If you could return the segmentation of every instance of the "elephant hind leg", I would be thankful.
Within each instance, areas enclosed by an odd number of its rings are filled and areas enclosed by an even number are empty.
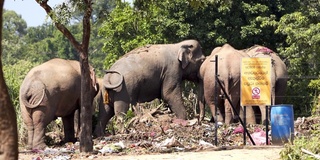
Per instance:
[[[74,142],[76,141],[75,137],[74,122],[74,113],[71,114],[67,116],[63,117],[62,118],[64,129],[64,134],[65,136],[64,141],[67,142]]]
[[[31,150],[33,147],[34,128],[33,121],[32,122],[32,117],[30,116],[30,112],[28,112],[32,109],[27,109],[20,101],[21,107],[21,114],[22,118],[27,130],[27,143],[26,148],[27,150]]]
[[[45,116],[39,107],[32,112],[32,117],[34,129],[33,140],[33,149],[44,149],[48,146],[45,143],[45,129],[48,124],[52,121],[53,117],[52,115],[52,117],[48,115]]]

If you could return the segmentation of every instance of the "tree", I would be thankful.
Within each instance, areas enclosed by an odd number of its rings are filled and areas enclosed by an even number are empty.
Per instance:
[[[9,95],[7,86],[5,82],[3,73],[2,64],[2,58],[0,61],[0,159],[7,159],[14,160],[18,159],[18,140],[17,127],[16,114]],[[0,0],[0,11],[1,15],[0,20],[0,34],[1,40],[2,38],[2,32],[3,8],[4,0]],[[2,49],[2,40],[0,42],[0,57],[1,59]]]
[[[104,49],[107,55],[105,61],[105,68],[107,68],[123,54],[138,46],[156,43],[171,43],[190,38],[199,40],[206,55],[210,54],[213,48],[228,43],[237,49],[243,49],[248,48],[256,44],[263,45],[278,53],[281,58],[285,60],[290,75],[296,75],[295,79],[291,78],[288,83],[289,89],[285,102],[293,104],[297,113],[302,112],[309,114],[312,91],[307,86],[310,81],[310,76],[315,76],[319,75],[319,42],[319,1],[304,1],[292,0],[286,1],[276,0],[272,1],[226,0],[204,0],[200,1],[196,0],[168,0],[164,1],[146,0],[135,0],[133,7],[125,3],[118,0],[117,5],[101,28],[99,34],[105,38]],[[308,106],[304,108],[299,106]]]
[[[296,104],[295,111],[298,113],[302,114],[301,116],[309,115],[311,111],[311,107],[310,101],[312,101],[312,90],[307,87],[311,80],[319,78],[320,70],[320,53],[320,21],[319,23],[320,15],[320,5],[319,1],[300,1],[300,7],[292,13],[282,16],[279,22],[276,32],[281,34],[286,35],[285,44],[282,48],[278,48],[283,56],[286,57],[287,62],[289,71],[289,75],[295,75],[289,78],[289,83],[290,87],[287,93],[289,94],[289,101],[294,104]],[[318,83],[311,83],[311,88],[317,88]],[[314,95],[317,97],[319,95]]]
[[[72,33],[65,27],[63,19],[65,17],[61,17],[47,4],[48,0],[35,0],[46,12],[52,19],[54,24],[59,31],[63,33],[63,34],[70,42],[75,48],[79,54],[80,59],[81,73],[81,113],[80,120],[81,124],[80,145],[80,152],[90,152],[93,150],[92,131],[92,118],[91,120],[92,112],[92,103],[93,97],[89,96],[90,90],[90,74],[88,56],[88,51],[90,36],[91,26],[90,21],[92,10],[92,4],[91,0],[70,0],[70,5],[76,7],[79,9],[84,11],[84,15],[82,21],[83,30],[82,39],[82,43],[79,43]],[[57,11],[63,11],[63,9],[68,9],[68,7],[64,2],[62,8]]]
[[[16,57],[20,56],[23,49],[24,44],[23,43],[23,38],[26,34],[27,25],[25,21],[22,18],[20,14],[19,16],[16,12],[8,10],[4,10],[3,17],[3,42],[2,40],[3,48],[3,61],[4,65],[8,64],[12,64],[16,63]]]

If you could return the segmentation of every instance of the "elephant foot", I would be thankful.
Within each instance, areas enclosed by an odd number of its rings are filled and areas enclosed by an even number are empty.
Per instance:
[[[28,150],[32,150],[32,148],[33,150],[32,145],[26,145],[25,149]]]
[[[32,149],[33,150],[43,150],[48,147],[47,146],[45,143],[41,143],[37,145],[34,145]]]
[[[94,139],[95,138],[101,137],[105,135],[104,131],[99,127],[97,127],[94,132],[93,135]]]
[[[67,138],[63,141],[66,142],[70,142],[74,143],[78,140],[77,139],[73,137],[74,138]]]

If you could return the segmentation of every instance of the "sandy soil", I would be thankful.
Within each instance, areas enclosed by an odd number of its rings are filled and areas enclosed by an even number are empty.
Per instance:
[[[253,160],[251,159],[260,160],[279,160],[280,158],[279,152],[284,148],[277,146],[269,146],[267,147],[247,147],[243,149],[219,150],[221,151],[210,151],[188,152],[179,152],[163,154],[159,154],[137,155],[118,155],[96,156],[89,156],[91,157],[85,156],[73,157],[70,159],[82,159],[87,160],[91,159],[98,160],[106,159],[115,160],[184,160],[207,159],[231,160]],[[20,153],[18,158],[21,160],[34,160],[32,159],[41,160],[40,156],[36,154],[32,154]]]

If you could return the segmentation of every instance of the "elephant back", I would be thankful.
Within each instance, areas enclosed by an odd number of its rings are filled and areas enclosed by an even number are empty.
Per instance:
[[[275,54],[275,52],[268,48],[263,46],[257,45],[255,45],[249,48],[244,50],[244,52],[248,54],[249,57],[271,57],[271,54]]]

